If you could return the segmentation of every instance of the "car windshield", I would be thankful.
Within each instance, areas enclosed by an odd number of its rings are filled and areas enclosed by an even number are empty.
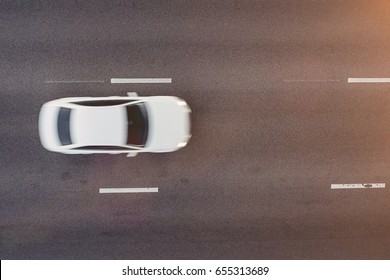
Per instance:
[[[146,142],[148,134],[148,120],[146,108],[144,103],[139,103],[135,104],[126,106],[127,113],[128,127],[128,133],[127,144],[130,145],[144,146]]]
[[[68,145],[72,144],[72,142],[70,134],[70,127],[69,125],[70,121],[71,109],[67,108],[63,108],[61,107],[59,111],[58,120],[58,126],[57,124],[58,130],[58,134],[60,141],[62,145]]]

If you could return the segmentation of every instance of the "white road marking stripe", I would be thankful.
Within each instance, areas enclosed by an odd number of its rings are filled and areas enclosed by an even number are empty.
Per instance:
[[[172,83],[172,78],[112,78],[111,81],[111,83]]]
[[[390,83],[390,78],[348,78],[348,83]]]
[[[141,193],[154,192],[158,192],[158,188],[156,187],[152,187],[150,188],[101,188],[99,189],[99,193]]]
[[[364,183],[362,184],[331,184],[331,189],[356,189],[373,188],[385,188],[385,183]]]
[[[52,84],[53,83],[104,83],[104,80],[71,80],[67,81],[63,80],[51,80],[47,81],[44,81],[44,83]]]
[[[286,79],[282,81],[287,82],[338,82],[341,80],[331,79],[323,79],[311,80],[307,80],[291,79]]]

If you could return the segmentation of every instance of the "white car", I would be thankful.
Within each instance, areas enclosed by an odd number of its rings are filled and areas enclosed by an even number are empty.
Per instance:
[[[113,154],[126,153],[130,156],[134,156],[141,152],[147,152],[158,153],[175,151],[185,146],[191,137],[190,124],[190,116],[191,110],[185,101],[177,97],[169,96],[154,96],[140,97],[135,93],[128,93],[128,96],[121,97],[117,96],[97,98],[91,97],[62,98],[45,103],[42,107],[39,116],[39,135],[43,147],[50,151],[68,154],[79,154],[108,153]]]

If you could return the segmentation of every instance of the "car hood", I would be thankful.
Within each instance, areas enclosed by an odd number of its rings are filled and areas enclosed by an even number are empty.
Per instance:
[[[147,102],[147,106],[149,125],[149,133],[146,148],[156,151],[160,151],[163,152],[176,150],[180,148],[179,144],[190,139],[190,119],[189,113],[190,111],[188,107],[180,106],[177,102],[181,99],[175,98],[162,98],[160,99],[152,100]]]

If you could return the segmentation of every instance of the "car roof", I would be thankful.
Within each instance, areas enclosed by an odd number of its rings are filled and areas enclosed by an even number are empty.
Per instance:
[[[73,143],[80,145],[125,145],[127,138],[127,116],[125,106],[90,107],[84,106],[78,106],[73,108],[70,118],[70,131]]]

